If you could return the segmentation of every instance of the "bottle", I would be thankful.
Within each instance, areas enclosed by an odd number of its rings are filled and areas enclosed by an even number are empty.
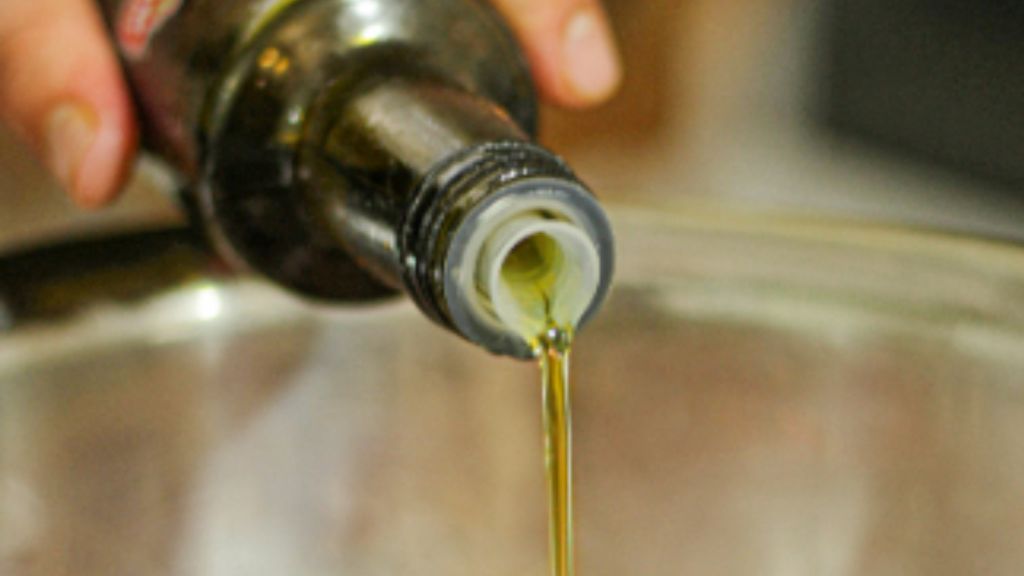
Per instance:
[[[486,2],[472,0],[100,0],[136,96],[146,146],[174,166],[187,183],[184,198],[221,254],[237,266],[253,270],[302,295],[331,301],[370,299],[404,290],[431,319],[495,353],[525,358],[536,354],[531,342],[545,313],[567,326],[579,326],[592,316],[606,297],[613,267],[613,235],[603,210],[563,161],[530,141],[537,124],[537,106],[528,69],[513,37]],[[544,299],[528,297],[541,280],[547,285]]]

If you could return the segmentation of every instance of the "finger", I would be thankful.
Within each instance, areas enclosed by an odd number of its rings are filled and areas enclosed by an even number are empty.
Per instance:
[[[607,17],[598,0],[493,0],[497,8],[508,20],[523,44],[540,90],[545,97],[556,104],[574,107],[584,107],[604,101],[612,95],[621,80],[621,64]]]
[[[0,118],[23,136],[75,200],[85,206],[99,206],[113,199],[126,177],[136,147],[136,132],[129,95],[97,9],[91,0],[0,0]]]

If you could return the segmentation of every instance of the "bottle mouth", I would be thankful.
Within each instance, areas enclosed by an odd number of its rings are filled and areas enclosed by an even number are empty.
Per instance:
[[[511,214],[492,226],[482,226],[475,232],[484,239],[476,256],[475,286],[483,301],[481,306],[493,315],[499,322],[533,346],[538,337],[551,327],[574,328],[584,315],[599,287],[600,260],[597,249],[586,234],[576,226],[546,211],[527,208],[520,211],[513,210]],[[465,256],[474,259],[474,254],[470,253]]]
[[[609,290],[614,263],[613,239],[610,224],[598,202],[560,159],[538,146],[522,141],[498,141],[471,148],[445,161],[422,180],[402,224],[399,242],[405,288],[420,308],[431,318],[491,352],[525,359],[536,357],[536,338],[551,327],[575,331],[584,325],[601,306]]]
[[[558,179],[537,178],[515,183],[466,216],[448,247],[445,293],[446,306],[452,323],[464,335],[498,353],[524,358],[535,357],[538,337],[551,327],[574,330],[582,326],[599,307],[606,295],[611,273],[611,233],[606,218],[589,193],[573,183]]]

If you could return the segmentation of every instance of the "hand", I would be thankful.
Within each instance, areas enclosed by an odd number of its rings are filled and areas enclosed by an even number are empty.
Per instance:
[[[85,207],[98,207],[113,201],[129,172],[137,145],[137,131],[128,89],[94,0],[0,0],[0,118],[27,141],[76,202]],[[620,66],[607,22],[598,0],[492,0],[521,38],[543,96],[552,103],[581,108],[607,99],[620,80]]]

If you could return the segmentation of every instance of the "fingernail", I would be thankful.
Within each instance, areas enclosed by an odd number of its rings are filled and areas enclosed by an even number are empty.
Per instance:
[[[584,7],[570,17],[564,32],[563,43],[563,73],[571,88],[580,97],[589,101],[599,101],[610,95],[620,81],[621,69],[619,59],[610,33],[602,15],[593,7]]]
[[[46,160],[49,168],[68,192],[75,195],[77,175],[96,138],[97,124],[96,115],[88,108],[78,104],[71,103],[58,106],[48,115],[46,129]]]

